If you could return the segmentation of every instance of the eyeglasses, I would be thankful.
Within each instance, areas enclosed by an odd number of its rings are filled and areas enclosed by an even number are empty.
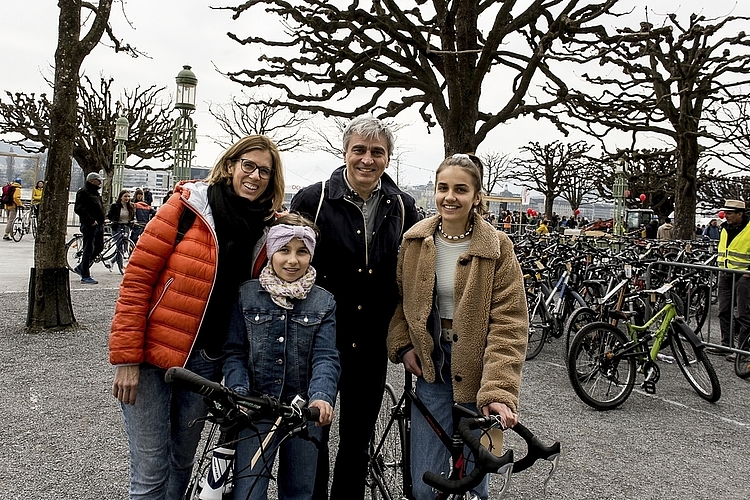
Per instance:
[[[244,173],[251,174],[257,170],[258,174],[261,179],[268,180],[274,172],[272,167],[259,166],[254,162],[250,160],[246,159],[239,158],[232,161],[240,162],[240,166]]]

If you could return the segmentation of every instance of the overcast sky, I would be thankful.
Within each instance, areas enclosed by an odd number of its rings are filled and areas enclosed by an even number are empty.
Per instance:
[[[280,29],[277,19],[245,16],[233,22],[230,11],[209,10],[208,0],[129,0],[123,8],[132,27],[127,25],[121,3],[113,9],[111,21],[119,37],[148,54],[150,58],[130,58],[100,44],[84,62],[84,70],[90,78],[114,77],[116,89],[155,85],[166,87],[173,96],[175,85],[174,78],[185,63],[191,65],[199,81],[197,91],[197,110],[193,117],[198,127],[198,141],[195,164],[210,167],[223,150],[208,137],[222,134],[208,111],[208,102],[226,103],[243,88],[225,79],[215,68],[226,71],[248,68],[258,57],[257,49],[244,47],[225,36],[228,31],[257,35]],[[3,63],[0,69],[0,91],[51,93],[43,77],[51,78],[57,35],[58,8],[56,0],[0,0],[0,56]],[[443,156],[442,133],[437,127],[429,134],[418,116],[411,114],[397,120],[407,125],[399,132],[399,142],[405,151],[402,157],[402,182],[412,184],[428,182]],[[638,0],[622,0],[643,14],[645,4],[650,4],[649,15],[652,22],[669,10],[685,15],[699,11],[709,17],[728,15],[750,15],[750,2],[729,0],[653,0],[649,2]],[[480,152],[491,151],[514,154],[519,147],[534,139],[544,143],[563,138],[549,124],[526,120],[501,125],[480,147]],[[327,172],[343,163],[329,154],[285,154],[284,160],[288,169],[315,182],[315,166]],[[239,0],[226,0],[218,5],[239,4]],[[491,82],[485,82],[485,91],[493,86]]]

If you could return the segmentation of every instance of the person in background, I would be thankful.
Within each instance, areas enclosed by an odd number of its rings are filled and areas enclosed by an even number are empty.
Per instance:
[[[657,219],[653,219],[645,226],[646,239],[656,239],[658,231],[659,225]]]
[[[726,272],[719,273],[718,288],[719,318],[721,334],[721,345],[725,347],[739,347],[750,331],[750,274],[741,274]],[[719,210],[724,211],[726,220],[721,226],[718,248],[717,264],[721,268],[750,271],[750,229],[745,202],[738,200],[725,200],[725,206]],[[739,334],[737,344],[732,343],[732,331]],[[727,360],[734,361],[736,357],[736,353],[732,353],[727,356]],[[732,329],[732,312],[734,308],[734,324]],[[712,348],[708,351],[716,353]],[[731,301],[734,294],[734,303]]]
[[[368,458],[368,448],[380,407],[387,372],[386,337],[388,324],[396,306],[397,292],[395,275],[398,250],[404,232],[419,220],[414,199],[402,191],[385,172],[394,148],[394,136],[386,124],[370,115],[361,115],[351,121],[343,133],[344,165],[333,171],[328,181],[303,188],[292,199],[291,210],[304,215],[319,227],[321,234],[312,264],[317,271],[317,284],[333,294],[337,304],[337,342],[342,370],[339,385],[339,442],[330,495],[331,500],[356,500],[364,497]],[[327,439],[327,427],[319,461],[314,499],[327,499],[329,469]]]
[[[436,171],[435,198],[438,214],[416,224],[405,234],[399,254],[397,273],[399,302],[389,327],[387,343],[389,358],[417,377],[416,393],[441,427],[450,434],[453,429],[452,406],[454,402],[485,415],[500,415],[504,428],[516,425],[522,371],[528,335],[528,316],[522,272],[509,237],[482,221],[483,203],[480,171],[467,155],[457,154],[444,160]],[[415,500],[431,500],[435,498],[433,490],[421,480],[426,471],[449,473],[450,452],[438,438],[418,409],[413,409],[411,427],[411,472]],[[471,491],[473,498],[488,499],[489,476]]]
[[[284,199],[284,178],[280,154],[276,145],[266,136],[252,134],[237,141],[221,155],[205,181],[183,181],[176,186],[175,193],[145,228],[127,266],[116,304],[109,341],[109,358],[115,369],[112,393],[121,403],[130,454],[130,498],[181,500],[189,481],[207,407],[201,395],[164,383],[165,369],[181,366],[213,381],[220,381],[224,341],[240,284],[257,276],[265,263],[264,243],[266,233]]]
[[[4,202],[4,207],[7,213],[7,223],[5,229],[5,233],[2,240],[11,240],[10,236],[15,219],[17,215],[18,207],[22,207],[23,203],[21,200],[21,195],[22,179],[18,178],[11,183],[9,183],[9,189],[12,189],[12,203]]]
[[[135,223],[131,231],[130,237],[133,242],[137,243],[138,239],[143,232],[146,225],[156,213],[156,210],[152,208],[149,204],[144,201],[143,192],[140,188],[135,190],[134,198],[135,218]]]
[[[718,225],[718,221],[716,219],[712,219],[709,223],[705,228],[703,232],[703,237],[712,240],[719,240],[720,234],[720,229]]]
[[[549,226],[550,222],[548,220],[544,219],[540,220],[539,224],[536,230],[536,234],[541,235],[545,235],[549,234]]]
[[[38,220],[39,214],[39,207],[41,203],[44,189],[44,180],[39,180],[36,184],[32,191],[31,207],[34,211],[34,215]]]
[[[125,236],[135,217],[135,209],[134,205],[131,201],[131,193],[127,190],[122,190],[118,195],[117,200],[111,205],[105,219],[109,220],[113,238],[117,242],[118,250],[109,262],[105,262],[111,272],[111,266],[117,263],[119,268],[120,274],[124,273],[123,251],[127,248],[127,239]]]
[[[322,437],[322,425],[328,426],[332,420],[340,369],[336,340],[335,299],[330,293],[315,285],[316,271],[310,264],[316,245],[316,229],[311,222],[296,214],[288,214],[277,219],[268,231],[266,246],[269,262],[257,278],[241,285],[224,347],[225,357],[223,369],[226,386],[241,394],[259,397],[270,395],[289,405],[297,395],[305,396],[310,406],[320,409],[320,419],[316,425],[308,424],[307,435],[319,441]],[[280,455],[277,482],[280,499],[313,498],[318,454],[317,445],[307,437],[297,436],[284,441],[279,449],[280,435],[275,434],[252,469],[250,465],[259,448],[260,440],[273,429],[274,420],[263,420],[256,424],[256,429],[245,429],[240,432],[236,451],[233,498],[265,499],[277,451]],[[251,319],[260,314],[282,320],[260,323]],[[277,341],[284,336],[288,340],[282,343]]]
[[[153,203],[153,195],[149,187],[147,187],[147,186],[143,188],[143,192],[144,200],[150,207]]]
[[[80,264],[72,270],[81,277],[81,283],[94,284],[99,283],[90,275],[90,268],[94,259],[103,250],[105,212],[102,198],[99,192],[103,179],[98,173],[92,172],[87,175],[84,186],[77,191],[74,208],[75,213],[79,216],[80,228],[83,238],[83,251]]]
[[[673,232],[673,226],[671,222],[671,218],[666,216],[664,224],[658,227],[657,234],[656,236],[658,240],[665,241],[672,240],[674,239]]]

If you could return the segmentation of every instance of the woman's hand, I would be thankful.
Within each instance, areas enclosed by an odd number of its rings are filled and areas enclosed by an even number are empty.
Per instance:
[[[482,407],[482,414],[486,416],[492,415],[496,415],[500,416],[503,428],[511,428],[518,423],[518,415],[512,412],[512,411],[505,403],[494,402]]]
[[[322,426],[331,424],[334,414],[332,406],[328,402],[321,400],[315,400],[308,405],[311,407],[315,407],[319,409],[320,413],[319,421],[314,424],[317,426]]]
[[[418,357],[414,349],[410,349],[402,355],[402,362],[406,370],[418,377],[422,377],[422,372],[420,362]]]
[[[123,403],[133,405],[135,405],[139,379],[139,365],[124,365],[116,367],[112,391],[113,396]]]

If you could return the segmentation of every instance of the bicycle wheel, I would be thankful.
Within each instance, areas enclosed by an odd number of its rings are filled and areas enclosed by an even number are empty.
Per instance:
[[[575,335],[579,331],[588,324],[599,321],[599,316],[596,311],[588,307],[579,307],[570,315],[564,327],[565,335],[565,346],[564,357],[567,364],[571,340]]]
[[[596,322],[583,327],[572,340],[568,357],[568,375],[575,392],[584,403],[598,410],[609,410],[617,407],[627,400],[633,389],[636,373],[636,362],[633,356],[623,357],[616,354],[617,350],[630,342],[625,334],[610,324],[602,322]]]
[[[689,306],[687,309],[686,321],[696,334],[703,340],[701,330],[709,313],[710,301],[710,288],[706,285],[700,285],[690,291],[687,300]]]
[[[135,245],[132,240],[128,239],[121,245],[120,254],[122,264],[120,269],[121,273],[127,265],[134,249],[135,249]]]
[[[735,366],[735,372],[737,376],[744,379],[750,377],[750,354],[736,353]],[[747,335],[739,347],[740,350],[750,352],[750,335]]]
[[[397,408],[398,401],[393,388],[390,384],[386,384],[377,421],[375,427],[370,445],[370,457],[368,468],[367,484],[372,500],[399,500],[404,498],[404,473],[403,452],[405,444],[404,421],[396,416],[394,412]]]
[[[16,242],[20,242],[24,234],[23,222],[23,218],[21,214],[18,214],[14,220],[11,233],[12,239]]]
[[[214,423],[210,426],[203,451],[197,460],[187,490],[181,499],[186,500],[198,500],[202,498],[213,498],[225,500],[232,500],[234,456],[233,449],[221,446],[220,442],[225,436],[219,430],[219,425]],[[214,479],[213,489],[209,486],[209,491],[203,492],[210,474]]]
[[[37,217],[32,215],[30,218],[30,223],[32,236],[36,239],[37,237]]]
[[[66,264],[71,271],[80,264],[83,252],[83,236],[77,233],[66,245]]]
[[[552,329],[549,313],[544,302],[545,298],[542,289],[538,289],[535,294],[527,296],[529,303],[529,332],[526,355],[525,359],[528,360],[532,359],[540,353],[545,343],[550,330]]]
[[[721,397],[721,390],[715,370],[703,348],[693,346],[680,328],[675,328],[673,324],[669,324],[671,345],[676,362],[689,383],[701,397],[710,402],[716,402]]]

